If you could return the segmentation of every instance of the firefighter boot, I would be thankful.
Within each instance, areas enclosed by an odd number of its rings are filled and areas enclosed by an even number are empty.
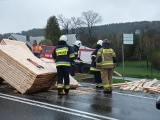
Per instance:
[[[65,95],[66,94],[63,90],[63,88],[57,88],[58,91],[58,95]]]
[[[103,90],[104,94],[110,94],[111,92],[110,91],[109,84],[107,84],[103,86],[104,88],[104,92]]]
[[[103,84],[102,83],[98,83],[97,85],[96,83],[96,89],[103,89]]]
[[[109,84],[109,93],[112,93],[112,84]]]
[[[69,92],[69,89],[64,89],[66,96]]]
[[[64,90],[66,94],[66,96],[69,92],[70,87],[69,86],[65,86]]]

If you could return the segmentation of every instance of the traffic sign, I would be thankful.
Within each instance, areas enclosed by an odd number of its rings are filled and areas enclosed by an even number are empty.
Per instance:
[[[123,34],[123,44],[133,44],[133,34]]]

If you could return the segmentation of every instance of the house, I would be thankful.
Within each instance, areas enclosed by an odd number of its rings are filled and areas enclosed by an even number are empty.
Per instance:
[[[33,43],[34,40],[37,40],[38,45],[39,44],[41,40],[45,39],[44,36],[33,37],[31,36],[27,36],[16,34],[11,34],[5,39],[15,40],[25,42],[31,47]]]

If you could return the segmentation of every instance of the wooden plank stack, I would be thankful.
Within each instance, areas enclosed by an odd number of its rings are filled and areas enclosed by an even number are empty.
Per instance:
[[[34,56],[26,46],[16,45],[15,46],[14,43],[11,45],[0,45],[0,77],[2,78],[16,89],[21,93],[23,94],[26,93],[32,93],[48,89],[49,88],[55,84],[56,80],[56,69],[47,64],[40,59]],[[38,64],[39,65],[43,66],[45,68],[39,68],[34,64],[30,62],[27,60],[28,58],[32,60]],[[6,43],[5,40],[2,40],[2,44]]]
[[[3,39],[0,44],[3,45],[13,45],[21,47],[30,53],[31,53],[30,49],[28,48],[24,42],[14,40],[4,39]]]
[[[140,91],[144,92],[155,93],[159,93],[160,95],[160,84],[157,83],[157,81],[159,80],[155,79],[151,81],[148,81],[147,83],[146,79],[141,79],[141,80],[133,82],[127,82],[123,83],[113,84],[113,87],[118,87],[119,89],[126,90]]]

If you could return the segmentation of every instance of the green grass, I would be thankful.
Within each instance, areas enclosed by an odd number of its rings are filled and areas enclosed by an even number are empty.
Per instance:
[[[146,62],[144,61],[125,61],[125,63],[124,76],[129,77],[144,78],[151,78],[151,79],[155,78],[160,79],[160,71],[155,69],[153,69],[153,74],[151,74],[151,69],[149,69],[151,68],[147,69]],[[122,64],[121,64],[117,66],[115,70],[120,73],[122,74],[123,72]]]
[[[118,83],[124,83],[126,80],[125,81],[121,79],[113,79],[113,84]]]
[[[90,74],[76,74],[75,79],[79,82],[85,82],[87,80],[83,80],[81,79],[89,78],[93,78],[94,76]],[[126,82],[124,80],[120,79],[113,79],[113,83],[121,83]],[[94,83],[94,78],[93,81],[89,81],[93,83]]]
[[[91,74],[77,74],[76,73],[75,78],[78,82],[83,82],[82,78],[83,79],[88,78],[93,78],[93,75]]]
[[[125,67],[124,71],[125,69],[124,76],[126,77],[141,78],[146,78],[151,79],[155,78],[160,79],[160,71],[155,69],[153,69],[153,74],[151,74],[151,69],[149,69],[151,68],[147,69],[146,62],[144,61],[125,61]],[[88,78],[93,78],[93,77],[93,75],[89,74],[76,74],[75,79],[79,82],[83,82],[85,81],[81,79]],[[122,64],[119,64],[116,68],[115,70],[120,73],[122,74],[123,72]],[[123,83],[124,81],[120,79],[113,79],[113,83]],[[94,79],[93,79],[93,83],[94,83]],[[92,83],[92,80],[91,81]]]

